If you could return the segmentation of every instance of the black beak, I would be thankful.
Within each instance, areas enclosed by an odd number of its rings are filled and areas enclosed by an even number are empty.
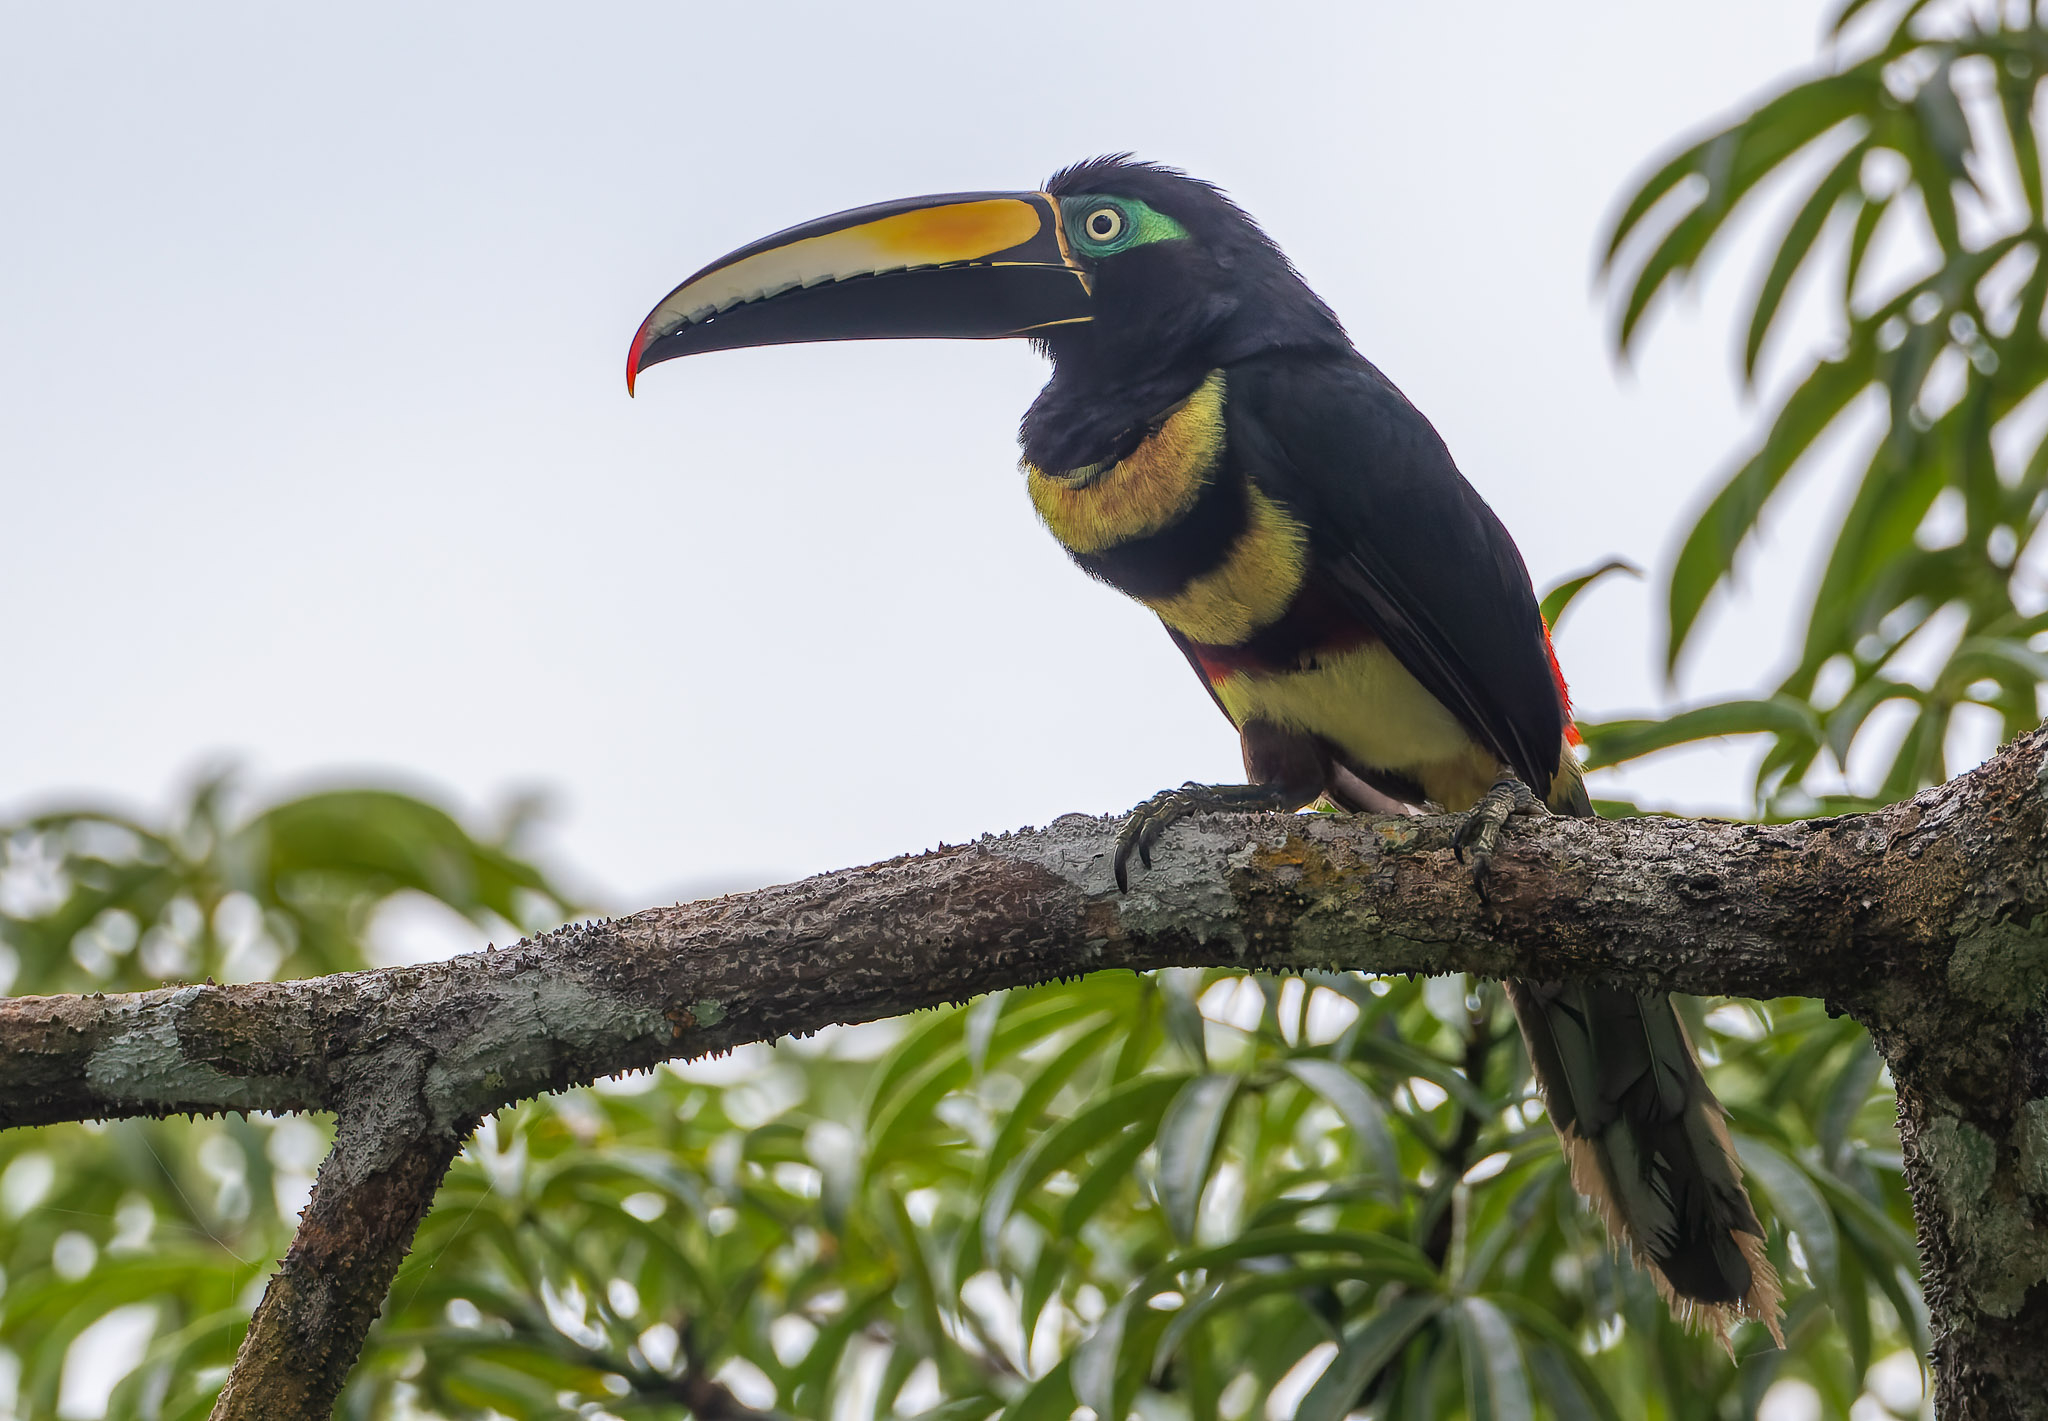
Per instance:
[[[1032,334],[1045,328],[1090,320],[1090,276],[1069,252],[1057,198],[1045,192],[948,194],[902,200],[843,212],[783,231],[727,254],[676,288],[644,320],[628,353],[627,380],[630,394],[641,370],[663,361],[700,352],[762,345],[850,339],[917,338],[991,339]]]

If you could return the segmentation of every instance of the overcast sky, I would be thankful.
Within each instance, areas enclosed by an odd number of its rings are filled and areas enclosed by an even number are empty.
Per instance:
[[[1616,369],[1591,276],[1596,239],[1623,185],[1668,144],[1814,57],[1817,3],[1391,4],[696,5],[73,6],[0,3],[0,527],[0,816],[84,793],[156,805],[208,757],[238,757],[264,792],[363,777],[431,788],[475,815],[525,787],[555,794],[549,850],[582,887],[614,905],[816,871],[1078,811],[1118,811],[1164,785],[1239,775],[1235,737],[1148,613],[1077,573],[1033,518],[1016,465],[1015,423],[1045,375],[1023,343],[880,343],[734,352],[659,367],[628,400],[621,365],[638,320],[677,280],[738,243],[833,209],[920,192],[1034,186],[1067,161],[1126,148],[1220,182],[1263,222],[1375,360],[1431,418],[1518,540],[1540,586],[1617,553],[1650,565],[1650,584],[1604,586],[1565,625],[1559,648],[1581,712],[1600,716],[1766,685],[1779,667],[1826,481],[1813,480],[1673,693],[1661,683],[1653,596],[1681,523],[1755,422],[1736,390],[1730,312],[1746,270],[1667,312],[1633,372]],[[1670,757],[1624,785],[1656,803],[1738,808],[1749,758],[1739,747]]]

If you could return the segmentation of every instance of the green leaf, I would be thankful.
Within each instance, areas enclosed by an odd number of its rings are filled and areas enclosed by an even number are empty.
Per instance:
[[[1640,579],[1641,569],[1629,561],[1617,558],[1556,584],[1541,596],[1539,610],[1546,627],[1555,632],[1564,613],[1580,594],[1608,575],[1619,572]]]
[[[986,1394],[978,1396],[958,1398],[917,1414],[919,1421],[981,1421],[1003,1410],[1003,1404],[998,1396]],[[886,1403],[896,1395],[896,1391],[884,1388],[881,1399]],[[910,1358],[913,1363],[918,1359]]]
[[[1413,1288],[1428,1288],[1436,1281],[1433,1270],[1418,1272],[1398,1261],[1361,1266],[1359,1262],[1347,1261],[1338,1263],[1283,1267],[1270,1271],[1245,1271],[1184,1309],[1174,1326],[1177,1335],[1192,1335],[1212,1320],[1235,1313],[1249,1314],[1255,1305],[1275,1296],[1288,1296],[1307,1306],[1306,1300],[1346,1284],[1364,1281],[1395,1282]],[[1327,1319],[1317,1316],[1314,1327],[1320,1332],[1328,1329]]]
[[[1862,141],[1851,144],[1825,177],[1820,181],[1788,225],[1755,302],[1743,356],[1743,377],[1753,382],[1760,351],[1774,323],[1784,294],[1838,205],[1853,194],[1860,202],[1860,170],[1868,148]]]
[[[1417,1077],[1428,1080],[1442,1089],[1462,1108],[1483,1116],[1493,1113],[1499,1107],[1465,1078],[1457,1067],[1398,1038],[1375,1034],[1354,1039],[1353,1050],[1358,1060],[1368,1063],[1400,1078]]]
[[[1846,0],[1828,25],[1832,33],[1839,35],[1871,5],[1880,0]],[[1924,7],[1928,0],[1914,0],[1916,1],[1894,16],[1894,36],[1904,32],[1908,21]],[[1890,45],[1883,47],[1888,50]]]
[[[1158,1130],[1158,1186],[1162,1206],[1175,1235],[1183,1241],[1193,1238],[1198,1210],[1224,1124],[1242,1081],[1237,1075],[1209,1074],[1190,1079],[1169,1105]]]
[[[1489,1295],[1502,1310],[1510,1315],[1523,1331],[1534,1334],[1543,1343],[1529,1353],[1531,1368],[1553,1409],[1562,1417],[1586,1417],[1588,1421],[1620,1421],[1619,1413],[1600,1374],[1586,1360],[1575,1337],[1562,1325],[1556,1316],[1525,1296],[1498,1293]]]
[[[966,1020],[963,1025],[963,1043],[967,1059],[974,1074],[978,1076],[988,1067],[988,1056],[995,1030],[1007,1003],[1008,989],[1000,989],[976,999],[966,1010]]]
[[[1456,1304],[1449,1313],[1462,1355],[1468,1413],[1476,1421],[1533,1421],[1534,1409],[1520,1346],[1512,1325],[1496,1305],[1484,1298],[1468,1297]]]
[[[1404,1277],[1427,1281],[1436,1275],[1426,1255],[1406,1241],[1389,1235],[1353,1230],[1320,1231],[1285,1227],[1251,1231],[1229,1242],[1174,1255],[1147,1274],[1133,1292],[1142,1293],[1170,1285],[1177,1275],[1200,1270],[1213,1270],[1250,1259],[1296,1257],[1305,1254],[1345,1256],[1357,1261],[1350,1264],[1358,1276]]]
[[[1882,65],[1870,60],[1798,85],[1768,100],[1739,122],[1680,154],[1649,179],[1626,205],[1607,244],[1603,270],[1611,273],[1620,248],[1645,217],[1688,176],[1706,179],[1704,198],[1674,222],[1646,255],[1629,288],[1616,332],[1616,348],[1627,353],[1640,321],[1667,282],[1684,276],[1728,229],[1729,219],[1762,180],[1839,125],[1861,119],[1882,97]]]
[[[1846,1061],[1831,1083],[1824,1099],[1816,1126],[1816,1133],[1825,1158],[1831,1161],[1840,1159],[1846,1144],[1849,1130],[1870,1099],[1883,1066],[1883,1060],[1865,1037],[1849,1049]]]
[[[1684,711],[1662,720],[1634,720],[1582,723],[1589,768],[1603,768],[1681,744],[1722,736],[1768,733],[1818,744],[1824,732],[1819,718],[1807,703],[1786,694],[1768,698],[1726,701]]]
[[[1342,1421],[1360,1399],[1366,1386],[1385,1368],[1419,1330],[1445,1307],[1447,1301],[1438,1294],[1399,1297],[1370,1316],[1364,1323],[1348,1331],[1335,1357],[1303,1399],[1295,1414],[1297,1421]]]
[[[1603,272],[1611,268],[1622,247],[1636,230],[1641,220],[1682,183],[1699,172],[1708,144],[1699,144],[1674,156],[1640,185],[1616,219],[1605,246],[1602,258]]]
[[[1031,1076],[1016,1104],[1010,1109],[984,1159],[983,1178],[995,1178],[1020,1151],[1055,1097],[1084,1065],[1101,1055],[1110,1038],[1119,1030],[1120,1023],[1110,1019],[1080,1031],[1049,1063]]]
[[[1798,1233],[1814,1284],[1831,1296],[1839,1289],[1839,1241],[1833,1215],[1805,1170],[1771,1146],[1751,1135],[1736,1135],[1733,1140],[1745,1171],[1767,1196],[1782,1223]]]
[[[1017,1399],[1003,1409],[1000,1421],[1067,1421],[1078,1404],[1071,1378],[1072,1358],[1067,1358],[1034,1383]]]
[[[1345,1065],[1324,1057],[1301,1056],[1284,1061],[1283,1068],[1333,1107],[1360,1143],[1365,1158],[1371,1163],[1379,1191],[1391,1202],[1397,1202],[1404,1185],[1398,1150],[1389,1128],[1383,1105]]]
[[[2038,143],[2032,124],[2032,112],[2036,83],[2031,63],[2025,76],[2014,75],[2004,64],[1998,64],[1996,71],[2007,140],[2013,146],[2017,169],[2030,212],[2038,225],[2044,212],[2043,184]]]
[[[1567,1364],[1576,1352],[1539,1344],[1526,1355],[1539,1392],[1558,1421],[1597,1421],[1614,1415],[1610,1406],[1604,1412],[1594,1398],[1602,1395],[1597,1390],[1589,1391],[1579,1374]]]
[[[1913,108],[1918,122],[1915,131],[1919,141],[1907,151],[1938,241],[1945,252],[1956,252],[1962,247],[1952,189],[1953,183],[1969,184],[1968,159],[1972,149],[1971,131],[1951,82],[1953,56],[1945,58],[1914,95]]]
[[[286,892],[294,874],[345,875],[360,893],[380,897],[405,887],[426,893],[470,916],[488,910],[518,924],[522,915],[516,893],[520,888],[553,896],[537,870],[473,839],[446,811],[411,796],[380,790],[337,790],[286,801],[258,815],[237,833],[224,855],[258,896],[274,900]]]
[[[1891,211],[1892,197],[1886,197],[1875,201],[1867,201],[1858,211],[1848,247],[1838,297],[1839,307],[1845,311],[1852,311],[1858,282],[1871,242],[1883,219]]]
[[[1819,362],[1786,400],[1759,450],[1732,474],[1694,525],[1680,551],[1667,592],[1669,631],[1666,659],[1667,674],[1673,671],[1709,594],[1731,573],[1736,553],[1752,531],[1763,508],[1804,453],[1872,382],[1872,374],[1855,349],[1841,359]]]
[[[864,1116],[870,1123],[900,1111],[899,1095],[915,1077],[930,1075],[935,1062],[942,1063],[948,1053],[958,1051],[964,1059],[964,1040],[968,1014],[954,1008],[911,1017],[911,1029],[888,1053],[871,1081]]]
[[[1825,743],[1839,764],[1846,761],[1853,740],[1875,709],[1889,700],[1904,699],[1919,702],[1923,696],[1920,688],[1874,673],[1854,686],[1838,705],[1825,716]]]
[[[1206,1070],[1209,1064],[1206,1049],[1206,1028],[1195,998],[1204,975],[1199,969],[1167,968],[1155,974],[1168,1036],[1179,1047],[1195,1070]]]
[[[1126,1128],[1150,1118],[1191,1079],[1181,1074],[1143,1076],[1120,1084],[1041,1136],[995,1183],[984,1202],[981,1223],[984,1253],[991,1258],[998,1256],[1000,1233],[1019,1197],[1087,1151],[1114,1139]],[[1148,1139],[1152,1131],[1141,1128]]]
[[[1082,1174],[1075,1192],[1067,1201],[1060,1213],[1059,1228],[1062,1238],[1075,1238],[1086,1223],[1131,1178],[1138,1159],[1151,1142],[1150,1133],[1140,1130],[1126,1130],[1123,1136],[1089,1169]]]
[[[1848,1344],[1848,1371],[1858,1384],[1870,1367],[1873,1341],[1873,1328],[1870,1305],[1871,1292],[1857,1249],[1843,1249],[1839,1259],[1840,1285],[1830,1297],[1831,1308]]]
[[[1171,1322],[1167,1314],[1139,1306],[1136,1293],[1129,1294],[1109,1310],[1072,1354],[1070,1373],[1074,1397],[1104,1417],[1124,1417],[1129,1401],[1148,1377],[1147,1363],[1155,1339]]]
[[[2048,681],[2048,655],[2034,650],[2022,640],[1992,636],[1965,637],[1957,646],[1941,676],[1942,680],[1959,689],[1971,681],[1982,678],[2010,680],[2029,688]]]

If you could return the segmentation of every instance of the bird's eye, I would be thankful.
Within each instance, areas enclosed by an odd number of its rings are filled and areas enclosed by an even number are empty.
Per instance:
[[[1083,231],[1091,241],[1104,244],[1113,242],[1124,233],[1126,222],[1123,214],[1114,207],[1102,206],[1089,211],[1083,219]]]

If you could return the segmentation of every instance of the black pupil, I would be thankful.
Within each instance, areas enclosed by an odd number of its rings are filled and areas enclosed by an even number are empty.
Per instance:
[[[1114,235],[1118,224],[1117,215],[1109,210],[1098,210],[1090,219],[1091,234],[1100,239],[1106,239]]]

